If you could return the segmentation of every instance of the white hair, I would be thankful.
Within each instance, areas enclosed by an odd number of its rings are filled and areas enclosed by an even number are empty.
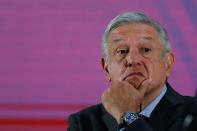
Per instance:
[[[146,24],[152,27],[158,32],[160,36],[161,42],[164,48],[164,54],[171,51],[171,46],[170,44],[168,35],[166,31],[162,25],[158,22],[144,14],[139,12],[128,12],[126,13],[125,13],[116,17],[110,21],[103,35],[102,42],[102,47],[103,55],[106,56],[108,55],[108,51],[107,44],[108,38],[111,31],[119,27],[120,26],[127,24],[134,23],[139,23]]]

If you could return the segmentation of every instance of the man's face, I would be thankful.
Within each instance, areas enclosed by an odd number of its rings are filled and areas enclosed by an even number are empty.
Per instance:
[[[163,46],[160,39],[159,33],[152,27],[148,25],[144,24],[137,24],[131,23],[133,24],[129,24],[123,25],[111,31],[109,35],[107,44],[108,52],[108,58],[103,60],[103,67],[105,71],[107,78],[113,82],[127,81],[137,89],[139,88],[142,82],[148,79],[152,79],[151,86],[149,91],[153,90],[157,88],[162,88],[164,84],[166,79],[169,75],[174,61],[173,53],[168,53],[164,55],[164,51]]]

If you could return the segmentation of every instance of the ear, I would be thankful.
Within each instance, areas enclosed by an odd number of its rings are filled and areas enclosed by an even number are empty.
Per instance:
[[[171,73],[172,69],[173,66],[175,61],[175,57],[173,53],[171,52],[169,53],[167,53],[166,56],[166,60],[165,64],[166,70],[166,76],[169,77]]]
[[[107,62],[105,58],[101,58],[101,61],[100,61],[105,74],[106,79],[109,81],[111,81],[111,78],[109,74],[108,66]]]

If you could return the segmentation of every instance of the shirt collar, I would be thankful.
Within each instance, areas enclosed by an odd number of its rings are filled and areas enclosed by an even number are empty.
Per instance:
[[[152,112],[158,104],[165,94],[167,90],[167,88],[166,84],[165,84],[159,96],[158,96],[147,106],[139,113],[149,118]]]

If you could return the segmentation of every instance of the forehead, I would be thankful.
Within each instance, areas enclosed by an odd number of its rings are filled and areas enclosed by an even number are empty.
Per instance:
[[[159,33],[156,30],[156,29],[149,25],[140,23],[128,23],[130,24],[125,24],[118,27],[113,30],[109,33],[108,42],[110,42],[110,43],[115,41],[129,39],[148,39],[152,40],[150,39],[156,40],[160,39]]]

